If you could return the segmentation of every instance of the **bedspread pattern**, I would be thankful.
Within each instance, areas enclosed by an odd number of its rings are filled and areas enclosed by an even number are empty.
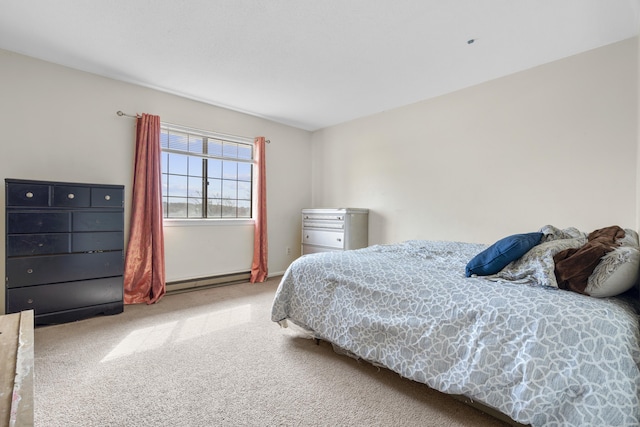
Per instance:
[[[296,260],[285,273],[275,297],[272,309],[272,320],[277,322],[288,319],[357,356],[446,393],[461,394],[495,408],[519,422],[536,426],[640,425],[640,337],[638,316],[628,304],[618,299],[597,299],[557,289],[464,277],[464,268],[469,259],[484,249],[486,245],[451,242],[410,241],[395,245],[380,245],[354,251],[313,254]]]

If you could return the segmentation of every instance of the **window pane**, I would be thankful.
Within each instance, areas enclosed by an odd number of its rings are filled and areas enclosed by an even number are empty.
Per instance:
[[[192,153],[203,153],[203,138],[199,136],[195,135],[189,135],[188,140],[188,151]]]
[[[237,184],[237,192],[238,190],[237,197],[238,199],[251,200],[251,183],[249,182],[243,182],[239,181]]]
[[[169,154],[166,152],[161,152],[161,173],[167,173],[168,171],[168,158]]]
[[[238,205],[237,216],[240,218],[250,218],[251,216],[251,202],[249,201],[238,200]]]
[[[193,156],[189,156],[188,159],[188,174],[191,176],[202,177],[202,167],[203,163],[201,158]]]
[[[184,151],[188,151],[188,134],[184,133],[178,133],[170,130],[168,138],[168,148],[178,150]]]
[[[222,213],[222,203],[221,199],[208,199],[208,208],[207,215],[209,218],[216,217],[221,217]]]
[[[238,163],[237,166],[238,172],[237,179],[240,180],[247,181],[251,181],[252,173],[251,175],[252,168],[252,164],[248,163]]]
[[[168,194],[168,176],[165,168],[167,165],[165,158],[169,156],[166,155],[168,154],[163,152],[161,157],[163,161],[162,163],[161,180],[161,187],[162,195],[167,196]]]
[[[168,197],[168,218],[187,218],[187,207],[186,198],[174,197]]]
[[[202,180],[201,178],[193,177],[189,177],[188,180],[188,196],[191,197],[199,197],[201,200],[203,196],[202,185]]]
[[[208,177],[213,178],[222,178],[222,162],[223,161],[219,160],[207,159],[208,165]]]
[[[178,154],[168,153],[168,170],[167,168],[168,173],[176,174],[187,175],[188,171],[188,155],[182,155]]]
[[[252,146],[244,144],[238,144],[238,153],[237,157],[243,159],[252,159]]]
[[[168,132],[164,130],[161,130],[160,137],[160,142],[161,148],[167,148],[168,146]]]
[[[226,200],[232,199],[236,199],[237,197],[237,182],[235,181],[230,181],[224,180],[223,183],[222,194],[222,198]]]
[[[168,175],[168,189],[167,194],[172,197],[186,197],[188,194],[188,182],[186,176],[174,175]]]
[[[224,161],[223,164],[223,178],[226,179],[237,179],[237,174],[239,173],[237,172],[238,166],[237,168],[238,163],[237,162],[229,161]]]
[[[223,200],[222,213],[222,217],[233,217],[233,218],[237,217],[237,202],[234,200]]]
[[[174,130],[163,123],[161,130],[161,174],[163,214],[166,218],[251,218],[253,167],[253,144],[249,142],[231,142],[222,137],[216,138],[215,134],[210,137],[206,136],[208,132],[195,132],[185,129]],[[170,151],[182,151],[180,154]],[[229,158],[228,162],[222,158]]]
[[[188,201],[188,217],[191,218],[202,218],[202,199],[200,198],[189,198]]]
[[[237,158],[238,156],[238,143],[224,142],[223,147],[223,156],[226,157]]]
[[[218,179],[209,179],[208,182],[208,197],[211,198],[221,198],[222,196],[222,180]]]
[[[221,140],[211,139],[212,138],[208,139],[207,150],[208,155],[221,156],[223,151],[222,148],[223,144]]]

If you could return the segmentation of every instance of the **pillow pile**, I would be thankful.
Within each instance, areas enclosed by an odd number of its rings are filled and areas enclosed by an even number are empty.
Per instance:
[[[474,257],[467,265],[465,271],[467,278],[472,275],[483,276],[496,275],[498,272],[503,280],[514,280],[520,276],[512,278],[505,267],[514,261],[519,261],[511,265],[519,272],[524,271],[527,277],[531,276],[531,269],[518,264],[523,262],[534,265],[533,269],[537,271],[541,268],[535,260],[547,253],[549,248],[542,251],[542,246],[555,245],[561,249],[565,247],[581,247],[586,241],[586,237],[576,239],[572,233],[558,233],[549,233],[547,229],[556,227],[547,226],[538,232],[511,235],[496,242]],[[637,284],[640,274],[640,242],[638,233],[631,229],[624,229],[625,236],[615,241],[619,246],[604,255],[589,277],[585,293],[593,297],[608,297],[618,295],[627,291]],[[553,271],[553,259],[549,257],[549,264],[542,276],[549,276],[549,283],[538,280],[533,280],[540,285],[549,285],[556,282]],[[541,251],[536,250],[526,254],[539,244]],[[585,233],[579,233],[581,237]]]
[[[511,262],[518,259],[535,246],[540,243],[543,233],[539,232],[533,232],[531,233],[517,234],[506,237],[498,241],[474,257],[467,265],[465,270],[467,278],[474,274],[480,276],[496,274]]]

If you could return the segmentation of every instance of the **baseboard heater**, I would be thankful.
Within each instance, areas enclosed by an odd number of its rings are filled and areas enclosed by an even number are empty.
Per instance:
[[[237,283],[246,282],[250,279],[250,271],[245,272],[240,272],[213,276],[169,282],[166,285],[166,290],[167,294],[172,293],[183,292],[210,287],[229,285]]]

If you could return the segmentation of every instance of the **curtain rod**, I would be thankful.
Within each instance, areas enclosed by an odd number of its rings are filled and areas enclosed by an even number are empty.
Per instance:
[[[131,118],[138,118],[136,117],[138,116],[134,115],[127,114],[119,110],[119,111],[116,112],[117,115],[122,117],[123,116]]]
[[[127,114],[123,112],[120,110],[119,109],[116,113],[117,115],[121,117],[138,118],[138,116],[137,115],[133,115]],[[270,144],[271,141],[267,139],[265,139],[266,144]]]

